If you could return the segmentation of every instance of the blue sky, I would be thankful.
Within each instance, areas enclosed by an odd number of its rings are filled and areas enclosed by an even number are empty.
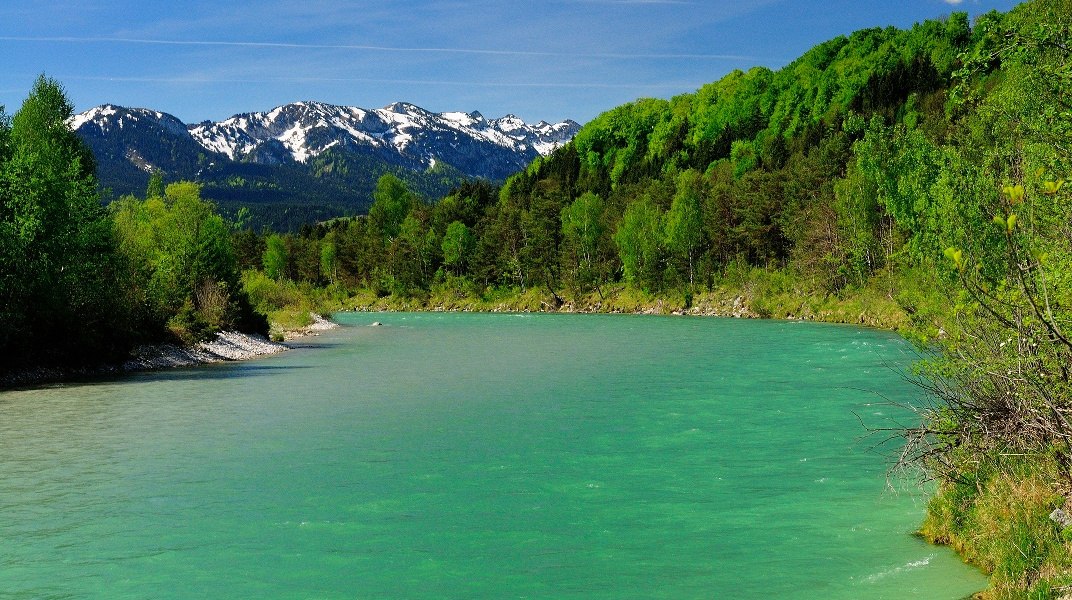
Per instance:
[[[821,41],[868,26],[905,26],[960,10],[974,16],[993,9],[1007,11],[1018,3],[1010,0],[537,0],[426,1],[264,0],[231,3],[214,0],[135,1],[55,0],[48,2],[5,2],[0,7],[0,101],[9,114],[17,110],[36,76],[43,72],[63,83],[78,112],[103,103],[158,109],[188,122],[223,119],[239,112],[264,110],[293,101],[313,100],[372,108],[404,100],[434,111],[479,110],[490,118],[512,113],[530,121],[572,119],[585,122],[605,110],[640,97],[670,97],[716,80],[734,68],[780,67]]]

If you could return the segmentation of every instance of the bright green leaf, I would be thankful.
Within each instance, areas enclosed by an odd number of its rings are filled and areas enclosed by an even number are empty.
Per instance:
[[[1013,186],[1007,186],[1003,187],[1003,192],[1009,200],[1010,204],[1015,205],[1020,203],[1024,200],[1025,192],[1023,185],[1018,184]]]
[[[1043,182],[1043,193],[1047,195],[1055,195],[1063,186],[1066,181],[1062,179],[1055,181],[1049,181]]]

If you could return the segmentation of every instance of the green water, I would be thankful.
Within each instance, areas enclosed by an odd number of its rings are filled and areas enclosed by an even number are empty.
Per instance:
[[[929,546],[911,535],[925,509],[919,492],[886,490],[887,456],[873,452],[857,417],[879,426],[895,412],[867,389],[893,400],[912,399],[916,392],[896,371],[910,360],[907,344],[890,334],[853,328],[786,322],[619,316],[416,314],[343,315],[344,327],[285,355],[251,362],[136,375],[119,380],[0,394],[0,598],[960,598],[985,586],[984,578],[945,549]]]

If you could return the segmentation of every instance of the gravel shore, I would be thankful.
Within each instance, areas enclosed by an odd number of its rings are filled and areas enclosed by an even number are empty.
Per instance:
[[[172,344],[155,344],[136,347],[132,352],[132,357],[121,366],[123,371],[133,371],[180,367],[227,361],[247,360],[286,351],[288,347],[280,343],[272,342],[260,335],[226,331],[218,333],[213,340],[203,342],[191,347],[183,347]]]
[[[50,383],[137,371],[182,367],[221,362],[246,360],[279,353],[290,349],[287,345],[271,341],[260,335],[229,331],[219,333],[211,340],[187,347],[171,344],[151,344],[139,346],[133,349],[129,358],[121,364],[105,364],[92,367],[64,368],[44,367],[0,374],[0,389],[32,386]],[[315,314],[313,324],[299,330],[287,332],[285,338],[291,340],[310,335],[316,335],[339,326],[335,323]]]

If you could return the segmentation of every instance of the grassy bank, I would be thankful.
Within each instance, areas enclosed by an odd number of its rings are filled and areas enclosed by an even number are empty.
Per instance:
[[[1046,457],[1009,456],[971,470],[965,469],[943,482],[929,504],[921,535],[930,542],[951,546],[967,561],[990,575],[991,588],[976,597],[988,600],[1066,598],[1072,594],[1072,527],[1064,527],[1049,517],[1057,507],[1072,513],[1072,507],[1058,482],[1060,478],[1055,463]]]
[[[623,283],[618,283],[582,293],[572,293],[542,288],[503,288],[479,289],[464,279],[454,278],[432,286],[430,290],[406,295],[378,295],[369,289],[331,295],[318,292],[312,300],[305,298],[291,302],[290,308],[270,314],[302,313],[315,305],[325,310],[380,311],[558,312],[688,315],[811,320],[824,322],[856,324],[906,332],[915,321],[902,305],[920,306],[919,291],[909,280],[892,275],[872,278],[867,285],[843,290],[838,294],[823,293],[783,271],[754,268],[707,289],[688,290],[680,289],[652,293]]]

